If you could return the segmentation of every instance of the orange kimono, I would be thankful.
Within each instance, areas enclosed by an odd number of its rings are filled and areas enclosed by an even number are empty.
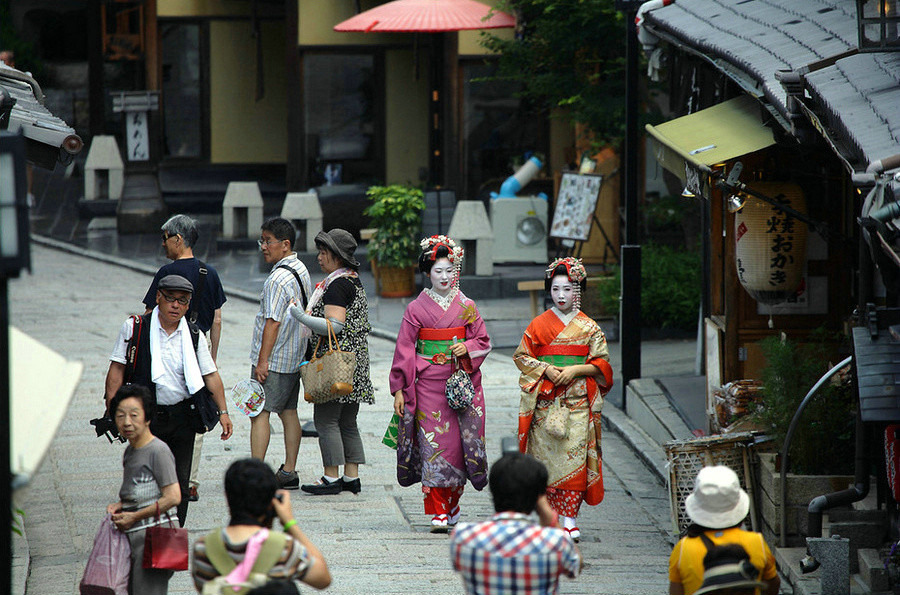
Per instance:
[[[518,432],[520,451],[531,454],[544,463],[549,473],[548,500],[552,508],[562,515],[575,518],[583,500],[592,505],[600,504],[604,496],[602,473],[601,420],[602,396],[612,387],[612,369],[608,362],[608,351],[605,336],[597,323],[577,309],[566,316],[555,308],[551,308],[530,323],[513,358],[521,372],[519,384],[521,389]],[[580,376],[565,386],[555,386],[544,374],[549,365],[561,366],[589,363],[597,368],[596,376]],[[557,399],[567,411],[566,436],[562,438],[549,434],[545,427],[548,411]],[[605,379],[601,386],[597,381],[597,376]]]

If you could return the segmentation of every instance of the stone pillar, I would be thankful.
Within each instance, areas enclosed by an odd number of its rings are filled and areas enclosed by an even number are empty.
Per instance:
[[[308,192],[293,192],[286,195],[281,212],[281,217],[292,222],[300,233],[301,229],[305,238],[305,252],[317,252],[314,239],[317,234],[322,231],[323,221],[323,214],[317,194],[313,189]],[[299,250],[299,246],[294,246],[295,250]]]
[[[807,538],[807,550],[820,564],[819,575],[821,586],[820,594],[825,595],[846,595],[850,593],[850,562],[849,557],[850,545],[848,539],[836,535],[829,538]]]
[[[98,135],[93,138],[85,164],[84,191],[85,200],[107,199],[118,200],[122,198],[124,183],[124,164],[114,136]]]
[[[253,238],[258,233],[263,222],[263,200],[257,182],[231,182],[228,186],[222,207],[223,211],[223,238],[228,239],[234,239]]]
[[[448,235],[458,243],[464,246],[466,250],[465,259],[475,263],[475,276],[491,276],[493,272],[493,233],[486,210],[483,203],[477,200],[464,200],[457,203],[449,228]]]

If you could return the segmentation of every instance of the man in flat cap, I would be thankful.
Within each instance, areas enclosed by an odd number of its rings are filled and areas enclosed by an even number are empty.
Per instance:
[[[158,280],[156,296],[156,306],[151,312],[140,317],[131,317],[123,323],[111,355],[105,386],[106,405],[125,382],[144,385],[155,395],[157,403],[156,413],[151,422],[151,432],[168,445],[174,455],[182,499],[177,510],[180,525],[184,525],[188,503],[187,497],[195,430],[190,405],[192,397],[205,386],[210,392],[218,408],[223,441],[232,435],[233,428],[227,409],[223,384],[202,333],[184,318],[193,292],[193,287],[187,279],[178,275],[168,275]]]

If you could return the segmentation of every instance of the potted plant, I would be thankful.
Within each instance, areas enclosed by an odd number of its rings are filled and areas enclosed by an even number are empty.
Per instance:
[[[797,546],[805,544],[807,508],[814,497],[843,489],[853,482],[855,402],[848,369],[834,376],[830,382],[823,386],[804,411],[792,439],[785,493],[785,512],[781,513],[780,457],[785,453],[757,453],[758,463],[757,497],[763,533],[771,543],[777,542],[780,535],[782,518],[785,523],[785,534],[788,545]],[[759,343],[766,361],[758,373],[762,384],[760,405],[752,415],[773,439],[772,447],[777,451],[781,450],[793,415],[808,391],[836,359],[837,337],[831,336],[822,329],[818,329],[802,341],[781,336],[770,336]]]
[[[372,203],[364,212],[371,220],[371,224],[376,230],[368,245],[368,254],[372,262],[379,294],[384,297],[404,297],[412,295],[415,290],[415,266],[418,256],[421,231],[421,213],[425,207],[423,190],[408,186],[395,184],[388,186],[372,186],[367,189],[367,197]]]

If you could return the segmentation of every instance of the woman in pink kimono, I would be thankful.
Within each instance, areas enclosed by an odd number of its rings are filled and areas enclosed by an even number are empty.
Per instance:
[[[427,288],[406,308],[397,340],[390,377],[390,390],[394,397],[394,410],[401,417],[398,435],[397,464],[398,481],[403,487],[422,482],[425,514],[432,516],[431,532],[447,532],[460,518],[459,501],[467,480],[479,491],[487,484],[487,464],[484,439],[484,397],[481,385],[480,365],[491,349],[491,342],[474,302],[463,295],[458,286],[463,254],[463,250],[449,238],[441,235],[423,239],[419,269],[430,278],[432,288]],[[453,371],[461,368],[469,374],[475,390],[473,403],[460,410],[451,409],[446,396],[446,384]]]
[[[570,258],[556,259],[546,271],[545,288],[551,295],[553,306],[530,323],[513,358],[521,373],[519,384],[521,391],[518,432],[520,450],[533,456],[545,464],[549,473],[547,497],[551,507],[559,514],[563,527],[576,542],[581,538],[576,519],[583,501],[592,506],[600,503],[604,495],[602,464],[600,412],[604,396],[612,386],[612,369],[608,362],[608,351],[604,334],[596,322],[580,311],[580,294],[584,289],[586,273],[580,259]]]

